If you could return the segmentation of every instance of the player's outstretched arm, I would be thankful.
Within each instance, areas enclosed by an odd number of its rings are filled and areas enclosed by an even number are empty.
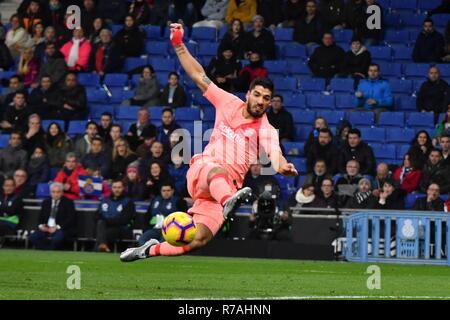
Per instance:
[[[183,35],[183,25],[174,23],[170,25],[171,34],[170,36],[171,42],[174,48],[180,62],[182,66],[185,71],[202,92],[206,91],[211,81],[207,76],[205,71],[201,65],[192,56],[182,41]]]
[[[270,156],[272,166],[276,172],[285,176],[298,176],[298,172],[293,164],[288,162],[284,156],[280,153],[274,153],[274,154]]]

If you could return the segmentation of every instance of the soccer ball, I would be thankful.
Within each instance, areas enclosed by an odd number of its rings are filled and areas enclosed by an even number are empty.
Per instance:
[[[191,215],[183,212],[174,212],[166,217],[163,222],[162,229],[162,234],[165,240],[169,243],[174,246],[182,246],[186,245],[191,242],[194,238],[196,233],[196,226]]]

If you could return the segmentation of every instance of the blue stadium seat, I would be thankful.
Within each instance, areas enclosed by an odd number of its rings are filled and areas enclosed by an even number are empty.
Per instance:
[[[349,93],[354,91],[354,79],[350,78],[332,78],[330,84],[330,89],[335,92],[345,92]]]
[[[272,79],[275,85],[275,90],[278,91],[293,91],[297,90],[297,79],[292,77],[272,77]]]
[[[284,102],[283,103],[286,108],[305,108],[306,104],[306,97],[302,94],[293,94],[295,95],[291,95],[283,96],[284,100],[283,99]]]
[[[73,136],[77,135],[84,134],[86,130],[85,128],[86,124],[86,121],[84,120],[73,120],[69,122],[69,125],[67,133],[69,136]]]
[[[304,155],[304,143],[302,142],[283,142],[282,145],[284,149],[286,155],[290,156],[294,156],[303,157]]]
[[[377,3],[378,4],[383,8],[385,9],[390,8],[390,1],[392,0],[378,0]]]
[[[401,43],[405,44],[409,43],[410,37],[409,31],[405,30],[387,30],[385,34],[385,41],[388,43]]]
[[[131,85],[134,89],[137,86],[141,77],[141,75],[139,74],[134,74],[131,79],[130,82]]]
[[[196,91],[196,92],[193,93],[193,104],[197,106],[212,106],[210,102],[205,98],[201,92]]]
[[[104,83],[109,87],[123,87],[127,85],[128,81],[128,76],[127,74],[115,73],[105,74]]]
[[[413,84],[412,80],[406,80],[394,79],[390,79],[389,81],[392,93],[398,93],[411,94],[412,92],[412,84]]]
[[[384,20],[384,24],[386,28],[400,28],[401,26],[401,21],[400,16],[398,12],[390,12],[387,10],[385,10],[383,16]]]
[[[197,55],[198,47],[198,43],[194,42],[185,42],[185,45],[189,51],[194,57]],[[174,50],[173,46],[168,46],[169,56],[172,57],[176,57],[176,54]]]
[[[39,183],[36,188],[36,198],[41,199],[46,199],[50,198],[50,185],[47,183]]]
[[[103,103],[103,104],[108,102],[108,98],[105,91],[100,89],[96,89],[94,88],[90,89],[89,86],[86,90],[87,101],[90,103]]]
[[[227,24],[224,24],[220,29],[218,33],[218,39],[221,40],[222,40],[225,35],[228,31],[228,29],[229,29]]]
[[[446,78],[450,78],[450,64],[437,64],[436,66],[438,67],[440,71],[441,77]]]
[[[91,105],[90,107],[89,118],[92,119],[100,119],[103,112],[110,112],[113,116],[114,119],[114,107],[110,105],[94,105],[96,106]]]
[[[201,120],[200,113],[200,109],[195,108],[183,107],[181,108],[177,108],[175,111],[175,119],[178,121],[196,121]]]
[[[163,57],[167,56],[168,52],[168,46],[166,41],[147,41],[145,47],[145,52],[151,56],[151,57],[158,56],[163,56]]]
[[[371,112],[349,112],[347,115],[347,119],[352,125],[356,127],[361,126],[372,126],[374,123],[374,114]]]
[[[375,156],[378,160],[391,162],[396,160],[396,149],[395,145],[391,144],[377,143],[371,143],[370,145],[372,148]]]
[[[156,40],[162,39],[161,32],[161,26],[147,25],[143,27],[146,33],[147,39],[151,39]]]
[[[295,43],[290,43],[283,46],[282,51],[281,53],[284,58],[288,59],[292,59],[296,60],[296,62],[301,59],[306,59],[307,57],[306,50],[306,46],[301,44]]]
[[[213,27],[197,27],[192,29],[191,39],[198,42],[203,41],[209,41],[211,42],[216,41],[217,33],[217,29]]]
[[[423,127],[433,128],[435,127],[434,122],[434,114],[431,112],[412,112],[406,115],[406,124],[408,127],[417,128],[425,128]]]
[[[411,96],[400,95],[395,97],[395,107],[397,110],[404,111],[415,111],[416,109],[416,98]]]
[[[288,161],[294,164],[295,167],[299,173],[306,173],[307,169],[306,159],[305,158],[289,157],[288,156]]]
[[[79,84],[80,84],[87,87],[94,87],[99,85],[100,83],[100,78],[98,74],[90,73],[79,73],[78,72],[77,77]]]
[[[295,136],[295,140],[298,141],[306,141],[308,137],[311,130],[311,128],[306,126],[296,126],[295,130],[296,130]]]
[[[154,58],[149,58],[149,62],[153,67],[155,71],[165,71],[167,72],[176,71],[176,63],[174,59]]]
[[[383,128],[372,128],[364,127],[360,129],[361,131],[361,135],[363,140],[367,142],[375,142],[382,143],[384,142],[386,137],[385,134],[385,129]]]
[[[218,49],[219,45],[218,43],[204,42],[200,42],[202,43],[199,43],[198,51],[198,55],[203,57],[207,56],[209,58],[216,56],[217,54]]]
[[[309,79],[300,79],[300,87],[302,91],[309,91],[320,92],[324,90],[325,90],[325,79],[319,78],[313,78]]]
[[[434,21],[434,25],[439,28],[444,27],[445,27],[450,19],[450,14],[436,14],[432,16],[432,20]]]
[[[311,71],[307,64],[306,64],[302,62],[299,61],[295,62],[291,62],[288,64],[289,68],[288,70],[291,75],[302,76],[307,76],[305,75],[311,76],[313,76],[312,75]]]
[[[399,63],[394,63],[396,62],[391,63],[387,62],[380,62],[379,65],[381,73],[386,77],[393,77],[400,78],[402,75],[402,65]]]
[[[293,41],[293,28],[275,28],[274,32],[274,36],[275,42],[288,42]]]
[[[336,125],[337,123],[345,118],[345,112],[343,111],[325,111],[321,110],[323,111],[318,111],[316,115],[318,117],[322,117],[326,119],[329,125]]]
[[[9,139],[10,135],[8,134],[1,134],[0,137],[0,148],[4,148],[8,146],[9,142]],[[65,126],[61,127],[64,128],[64,127]]]
[[[404,73],[406,77],[411,78],[419,78],[425,79],[428,75],[429,67],[431,66],[428,64],[410,63],[408,64],[404,64]]]
[[[203,111],[203,121],[210,121],[214,122],[215,121],[216,111],[214,107],[208,107],[210,108],[205,108]]]
[[[134,97],[134,92],[129,90],[124,90],[123,88],[119,87],[113,87],[111,88],[110,89],[111,95],[108,99],[108,103],[111,104],[120,104],[125,100],[130,99]]]
[[[427,79],[424,79],[420,80],[414,80],[413,83],[413,92],[417,92],[421,89],[420,88],[422,85],[426,80]]]
[[[439,123],[441,123],[445,118],[446,114],[445,113],[441,113],[440,115],[439,113],[438,122]]]
[[[404,127],[404,113],[402,112],[381,112],[380,115],[377,125],[377,126],[382,127]]]
[[[401,10],[416,11],[417,9],[417,0],[391,0],[391,6],[390,4],[391,9]]]
[[[386,142],[389,143],[411,143],[415,136],[415,132],[414,129],[406,128],[386,128]]]
[[[396,150],[397,160],[402,160],[405,154],[409,151],[410,145],[408,144],[399,144],[401,145],[397,145]]]
[[[306,99],[308,107],[309,107],[313,109],[317,108],[328,109],[334,109],[335,107],[335,96],[333,95],[312,94],[306,94]]]
[[[413,49],[412,47],[408,47],[404,45],[396,45],[398,46],[393,46],[393,55],[394,61],[400,62],[407,61],[412,61],[412,55]]]
[[[0,79],[8,79],[12,76],[16,74],[16,71],[0,71]]]
[[[378,46],[372,46],[367,49],[369,50],[371,54],[372,60],[391,61],[392,59],[392,50],[390,47]]]
[[[164,87],[168,80],[168,72],[164,71],[163,72],[159,71],[154,73],[161,87]]]
[[[189,38],[188,37],[190,29],[186,26],[184,26],[184,31],[183,40],[185,43],[185,44],[189,42]],[[170,30],[169,26],[166,26],[164,29],[164,34],[161,40],[166,40],[170,38]]]
[[[139,106],[119,106],[115,108],[115,118],[118,120],[135,120],[137,119],[137,115],[140,108]]]
[[[353,30],[349,29],[333,29],[333,34],[335,41],[335,42],[350,43],[351,40],[353,35]]]
[[[148,108],[150,115],[150,119],[151,117],[152,121],[159,121],[161,120],[162,112],[166,107],[164,106],[152,106]]]
[[[426,18],[426,14],[420,13],[422,14],[412,14],[409,12],[404,12],[400,13],[400,18],[404,27],[421,27],[425,18]],[[411,33],[410,37],[414,36]],[[442,0],[438,0],[436,1],[440,1]]]
[[[143,58],[130,57],[125,59],[123,70],[126,72],[128,72],[132,70],[137,68],[142,67],[148,64],[148,63],[147,59]]]
[[[294,123],[299,124],[301,124],[312,125],[316,117],[316,113],[313,111],[312,111],[291,110],[290,111],[293,117]]]
[[[418,8],[421,10],[428,10],[433,9],[437,7],[441,4],[442,0],[419,0],[418,3]],[[422,21],[423,23],[423,20]]]
[[[127,133],[130,127],[133,123],[135,123],[136,120],[132,121],[133,120],[128,120],[124,121],[119,121],[117,122],[120,126],[121,124],[122,132]]]
[[[264,62],[264,65],[268,71],[270,75],[279,74],[283,75],[287,74],[288,68],[288,66],[287,61],[281,60],[268,60]]]
[[[54,122],[56,122],[63,131],[64,131],[65,125],[64,120],[43,120],[41,121],[41,125],[43,129],[43,130],[47,132],[47,130],[50,124]]]
[[[355,99],[354,95],[346,94],[337,94],[336,96],[335,94],[336,100],[336,109],[339,109],[346,110],[355,108]]]

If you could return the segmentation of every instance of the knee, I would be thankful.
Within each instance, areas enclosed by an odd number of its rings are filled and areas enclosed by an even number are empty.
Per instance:
[[[209,185],[212,179],[215,175],[222,174],[226,174],[224,175],[228,176],[227,171],[225,169],[221,168],[214,168],[209,171],[207,178],[208,185]]]

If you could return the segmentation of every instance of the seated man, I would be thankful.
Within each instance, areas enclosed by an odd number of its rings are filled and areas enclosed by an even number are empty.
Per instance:
[[[328,177],[326,177],[322,179],[321,192],[315,202],[317,207],[329,208],[333,209],[338,207],[339,205],[339,197],[334,191],[333,182],[334,184],[332,177],[326,176]]]
[[[279,130],[279,136],[280,142],[288,142],[293,140],[295,132],[294,123],[292,115],[283,105],[283,97],[280,95],[274,95],[272,99],[271,108],[267,113],[267,117],[270,123],[274,128]]]
[[[0,175],[5,177],[8,176],[12,176],[16,170],[21,169],[25,169],[27,166],[27,160],[28,158],[27,153],[22,147],[22,137],[21,132],[15,131],[11,133],[9,138],[9,142],[8,146],[0,150]]]
[[[106,111],[101,114],[100,123],[98,126],[98,136],[100,136],[103,140],[105,144],[109,142],[111,139],[110,133],[113,123],[113,116],[110,112]]]
[[[390,85],[388,81],[380,78],[380,68],[378,64],[373,63],[369,66],[368,79],[361,80],[355,93],[356,99],[355,104],[356,108],[352,111],[373,111],[375,115],[375,121],[378,121],[379,115],[382,112],[387,111],[393,107],[393,97],[391,91]]]
[[[423,82],[421,86],[417,95],[417,99],[416,103],[417,111],[422,112],[434,112],[436,123],[440,113],[447,111],[448,102],[450,101],[450,87],[448,83],[440,77],[440,71],[437,66],[433,66],[429,69],[427,81]]]
[[[341,203],[345,203],[348,199],[354,195],[358,188],[359,181],[363,178],[360,172],[360,166],[357,160],[351,160],[347,162],[346,169],[346,173],[339,178],[335,184],[335,188],[339,195],[341,200]]]
[[[2,238],[6,235],[13,235],[20,221],[20,218],[23,212],[23,204],[21,196],[16,196],[14,192],[15,190],[15,182],[13,178],[6,178],[3,183],[3,191],[0,200],[0,244],[1,246]]]
[[[304,183],[313,184],[316,191],[316,194],[319,195],[321,189],[322,183],[328,172],[326,162],[322,159],[317,159],[315,163],[314,164],[313,171],[307,174],[305,177]]]
[[[435,183],[431,183],[428,187],[427,192],[427,196],[416,199],[416,200],[413,206],[413,210],[426,211],[444,211],[444,201],[440,197],[440,190],[439,185]]]
[[[421,180],[419,185],[419,189],[421,193],[426,193],[431,183],[435,183],[439,186],[442,193],[446,193],[450,191],[450,167],[446,166],[442,158],[442,154],[440,150],[434,149],[430,153],[429,158],[427,162],[424,166],[422,172]]]
[[[43,75],[40,81],[40,86],[32,90],[28,99],[31,112],[36,113],[43,119],[52,119],[53,116],[57,116],[58,105],[61,98],[57,89],[53,84],[49,75]]]
[[[416,40],[412,56],[414,63],[430,63],[432,62],[437,63],[441,62],[441,59],[444,55],[444,47],[445,43],[443,35],[439,32],[434,29],[433,22],[429,17],[423,23],[423,28],[417,37]]]
[[[131,237],[131,231],[129,225],[136,213],[134,202],[129,198],[125,196],[125,186],[123,180],[115,180],[112,184],[112,193],[111,197],[105,198],[100,202],[97,214],[97,219],[96,234],[97,240],[96,247],[98,251],[105,252],[111,252],[109,244],[120,239]]]
[[[366,143],[361,139],[361,133],[359,129],[350,129],[347,136],[347,141],[340,151],[338,163],[338,171],[341,173],[345,173],[347,164],[349,160],[355,160],[359,163],[360,173],[363,175],[373,175],[375,167],[375,157],[372,148]]]
[[[150,121],[150,114],[147,107],[141,107],[138,113],[137,121],[129,127],[127,135],[127,139],[130,145],[130,147],[134,152],[141,143],[142,143],[144,139],[142,135],[146,130],[150,130],[155,138],[157,135],[157,128]]]
[[[161,229],[164,218],[170,214],[177,211],[186,212],[188,208],[186,201],[175,195],[175,188],[172,182],[169,181],[161,183],[160,194],[152,200],[151,204],[148,208],[145,221],[148,221],[150,228],[146,230],[139,240],[139,245],[142,245],[150,239],[162,239]]]
[[[85,168],[100,168],[100,173],[102,177],[107,179],[109,174],[110,168],[111,157],[104,151],[104,143],[101,137],[94,137],[92,140],[90,150],[81,160],[81,165]]]
[[[314,163],[319,159],[323,159],[325,161],[327,168],[327,172],[330,174],[335,174],[337,170],[337,160],[339,153],[337,148],[333,142],[333,136],[331,130],[328,128],[323,128],[318,130],[318,138],[314,141],[307,154],[307,168],[308,172],[312,171]]]
[[[29,237],[29,241],[38,249],[49,250],[55,250],[61,247],[65,239],[75,234],[76,226],[76,213],[73,201],[63,196],[64,186],[60,183],[53,183],[50,188],[51,195],[51,199],[45,199],[42,204],[39,222],[38,230],[34,231]]]
[[[337,74],[341,73],[341,68],[345,53],[343,49],[334,43],[333,34],[329,32],[324,32],[322,39],[322,44],[316,48],[310,58],[309,62],[309,66],[312,72],[315,77],[326,78],[332,78]]]
[[[25,133],[27,121],[30,114],[30,110],[27,104],[26,99],[26,95],[23,91],[19,91],[14,94],[13,102],[7,106],[6,111],[3,115],[2,120],[0,123],[0,127],[3,131],[3,133],[9,133],[13,131],[19,131]]]
[[[250,165],[250,169],[247,173],[244,179],[243,187],[250,187],[252,190],[252,195],[249,200],[251,202],[255,200],[265,191],[268,191],[274,194],[278,197],[280,196],[280,187],[278,182],[276,178],[272,175],[262,175],[262,165],[258,163]]]
[[[65,197],[71,200],[80,200],[79,176],[86,175],[86,170],[78,163],[78,159],[74,153],[67,153],[64,167],[58,172],[54,180],[56,182],[63,184],[64,197]]]
[[[89,153],[93,140],[98,134],[98,127],[96,122],[91,120],[91,121],[87,122],[85,128],[85,134],[77,138],[74,143],[74,151],[78,159],[82,159],[85,155]]]

